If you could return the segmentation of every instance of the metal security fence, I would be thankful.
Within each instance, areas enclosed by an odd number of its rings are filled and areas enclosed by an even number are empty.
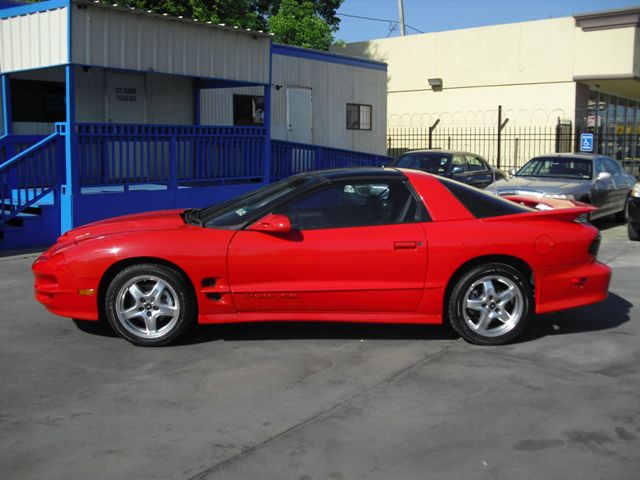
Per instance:
[[[395,158],[410,150],[423,149],[439,149],[467,151],[481,155],[491,164],[504,170],[517,169],[534,156],[552,153],[579,152],[581,133],[593,133],[593,153],[607,155],[620,161],[629,173],[640,179],[640,135],[636,133],[620,132],[612,129],[596,131],[592,128],[576,127],[570,122],[563,121],[554,126],[506,126],[499,132],[497,127],[401,127],[388,129],[388,155]]]
[[[534,156],[554,152],[572,150],[571,138],[561,137],[567,127],[559,126],[508,126],[503,129],[499,137],[497,127],[440,127],[430,132],[428,127],[420,128],[393,128],[388,130],[388,156],[397,157],[409,150],[422,149],[439,149],[468,151],[481,155],[491,164],[505,170],[520,167]]]

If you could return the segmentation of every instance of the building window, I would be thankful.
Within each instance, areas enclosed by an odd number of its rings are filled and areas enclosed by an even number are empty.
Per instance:
[[[12,79],[10,84],[11,92],[12,120],[18,122],[39,122],[46,123],[61,122],[65,121],[66,114],[65,103],[65,83]]]
[[[233,95],[233,109],[234,125],[239,126],[260,126],[264,125],[264,96],[238,95]]]
[[[346,116],[347,120],[347,130],[372,130],[372,105],[347,104]]]

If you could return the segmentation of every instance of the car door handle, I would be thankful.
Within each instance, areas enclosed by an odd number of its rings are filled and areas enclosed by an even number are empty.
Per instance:
[[[414,241],[397,241],[395,242],[394,243],[394,249],[398,250],[405,249],[416,249],[418,245],[418,242]]]

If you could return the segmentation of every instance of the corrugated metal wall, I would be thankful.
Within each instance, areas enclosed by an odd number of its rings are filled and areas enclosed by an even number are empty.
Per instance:
[[[146,83],[147,89],[147,122],[153,124],[193,124],[194,118],[194,106],[193,79],[186,77],[182,77],[163,75],[152,75],[148,74]]]
[[[88,5],[81,9],[72,9],[72,24],[73,44],[72,59],[74,63],[122,69],[235,80],[260,83],[269,83],[269,55],[270,41],[268,37],[208,26],[204,24],[159,18],[133,12]]]
[[[46,67],[68,63],[67,28],[67,7],[43,12],[33,13],[10,18],[0,19],[0,73],[5,73],[22,70]]]
[[[304,87],[313,89],[313,143],[326,146],[386,155],[386,72],[377,70],[282,55],[273,55],[273,85],[282,85],[283,89],[272,89],[272,138],[288,140],[287,115],[287,87]],[[346,103],[372,105],[372,130],[346,130]]]
[[[209,89],[201,91],[201,123],[204,125],[212,125],[229,126],[233,125],[233,95],[237,94],[242,95],[264,96],[264,87],[245,87],[243,88]]]
[[[313,90],[313,143],[325,146],[381,154],[386,154],[386,72],[377,70],[274,54],[273,61],[272,113],[272,138],[288,141],[287,108],[287,87],[305,87]],[[263,95],[263,88],[259,87],[203,90],[201,96],[201,118],[203,124],[214,125],[233,125],[233,102],[232,98],[234,94],[252,95]],[[372,105],[372,130],[346,130],[346,107],[347,103]],[[275,85],[282,86],[276,90]]]
[[[193,82],[192,78],[166,75],[141,73],[140,75],[145,77],[145,88],[144,97],[146,113],[146,124],[192,124],[194,115],[193,100]],[[108,122],[105,106],[106,91],[105,78],[106,70],[99,68],[84,69],[79,67],[76,70],[76,117],[78,122],[85,123],[97,123]],[[134,123],[125,119],[122,123]]]

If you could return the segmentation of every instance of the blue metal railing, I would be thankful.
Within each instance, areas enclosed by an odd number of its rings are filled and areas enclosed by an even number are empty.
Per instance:
[[[339,168],[362,167],[381,166],[389,163],[390,157],[327,147],[274,140],[271,141],[271,175],[273,179],[285,178],[291,175],[305,171]]]
[[[61,168],[57,161],[62,159],[63,144],[58,133],[53,133],[0,164],[0,226],[4,225],[11,219],[17,216],[45,196],[56,191],[61,182]]]
[[[0,164],[5,162],[16,154],[26,149],[45,138],[45,135],[15,135],[3,135],[0,139]]]
[[[79,186],[103,186],[145,184],[153,183],[175,188],[179,185],[191,185],[261,179],[264,169],[263,155],[266,132],[263,127],[237,127],[106,124],[76,124]],[[63,127],[59,126],[61,133],[65,133]]]

